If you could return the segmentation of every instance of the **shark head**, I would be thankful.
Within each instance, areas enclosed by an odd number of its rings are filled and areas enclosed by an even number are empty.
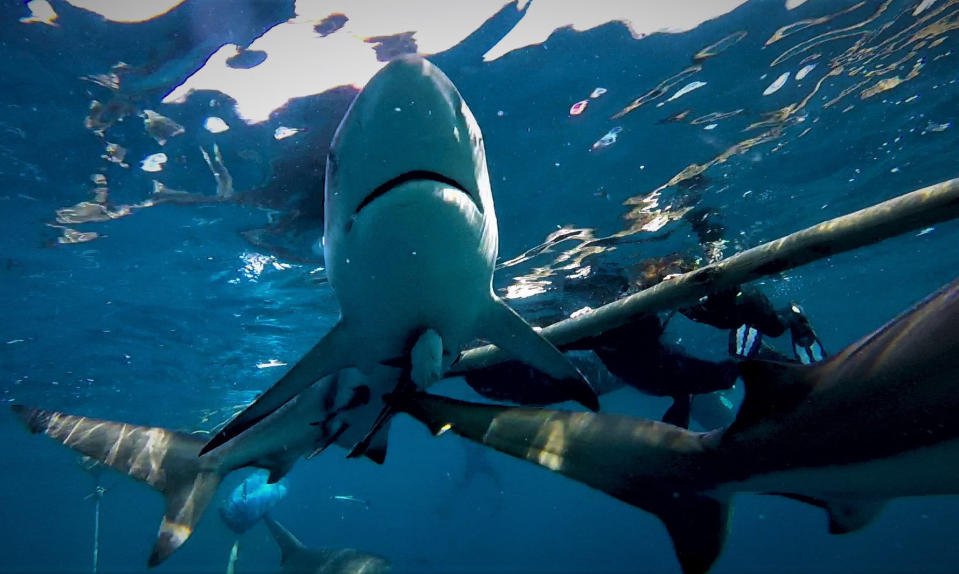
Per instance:
[[[495,216],[482,136],[478,124],[459,92],[446,75],[431,63],[417,56],[404,56],[390,62],[374,76],[352,104],[334,136],[327,162],[325,194],[325,222],[324,245],[328,261],[335,259],[331,253],[346,239],[353,224],[373,202],[411,182],[426,182],[462,192],[495,230]]]

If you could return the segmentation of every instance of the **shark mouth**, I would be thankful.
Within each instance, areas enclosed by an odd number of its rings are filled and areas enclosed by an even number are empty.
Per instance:
[[[355,211],[355,215],[375,200],[397,187],[408,182],[421,180],[434,181],[447,185],[460,191],[467,195],[482,212],[482,207],[473,195],[463,186],[456,181],[442,174],[436,172],[424,170],[414,170],[402,174],[389,180],[375,188],[359,205]]]

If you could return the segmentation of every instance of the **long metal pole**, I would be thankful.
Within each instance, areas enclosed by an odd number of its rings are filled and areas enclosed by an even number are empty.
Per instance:
[[[663,281],[655,286],[600,307],[583,316],[558,322],[543,329],[542,334],[553,343],[560,346],[621,326],[641,314],[675,309],[695,302],[703,296],[803,265],[823,258],[869,245],[907,232],[959,217],[959,177],[914,191],[867,208],[830,220],[747,250],[720,261]],[[465,351],[454,367],[453,374],[495,364],[506,360],[510,357],[492,344]]]

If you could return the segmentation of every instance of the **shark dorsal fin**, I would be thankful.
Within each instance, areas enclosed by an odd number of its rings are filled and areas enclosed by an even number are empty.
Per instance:
[[[775,418],[790,410],[802,401],[814,387],[816,367],[771,361],[751,360],[740,363],[740,370],[745,386],[745,396],[735,421],[730,428],[730,432],[749,426],[763,419]]]
[[[281,553],[281,562],[284,563],[289,559],[290,555],[305,548],[305,547],[289,530],[272,518],[269,514],[264,514],[263,520],[280,549]]]
[[[887,500],[883,499],[860,499],[854,500],[830,498],[826,499],[794,494],[778,493],[782,496],[817,506],[824,509],[827,513],[829,518],[829,533],[834,534],[844,534],[854,532],[863,528],[873,521],[884,508]]]

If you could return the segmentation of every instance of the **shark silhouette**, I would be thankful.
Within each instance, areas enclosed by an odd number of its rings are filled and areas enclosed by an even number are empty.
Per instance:
[[[379,71],[358,95],[337,130],[328,155],[325,188],[324,251],[328,278],[342,309],[338,323],[293,368],[210,441],[201,452],[210,451],[256,423],[318,379],[348,366],[367,371],[378,364],[407,364],[408,378],[422,389],[437,381],[455,360],[463,346],[479,337],[511,351],[517,358],[553,377],[568,390],[568,396],[597,411],[598,397],[575,365],[492,292],[492,276],[498,249],[498,231],[481,130],[456,87],[437,67],[417,56],[403,56],[392,61]],[[392,385],[373,391],[384,394],[394,389]]]
[[[391,571],[391,562],[386,558],[351,548],[311,548],[304,545],[285,527],[267,514],[262,518],[281,550],[281,571],[286,574],[385,574]]]
[[[481,405],[422,394],[399,395],[390,399],[397,409],[406,411],[438,433],[447,430],[584,483],[658,516],[665,523],[685,574],[707,573],[720,553],[727,535],[731,497],[738,492],[777,494],[823,507],[828,512],[830,533],[852,532],[866,526],[890,498],[959,493],[959,278],[876,331],[826,361],[812,366],[756,361],[741,363],[746,394],[736,419],[727,429],[699,434],[664,423],[618,415]]]

